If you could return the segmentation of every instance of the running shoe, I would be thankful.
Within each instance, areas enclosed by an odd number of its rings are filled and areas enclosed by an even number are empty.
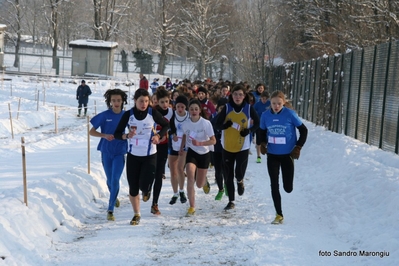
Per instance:
[[[107,220],[110,221],[115,221],[115,218],[112,211],[108,211],[107,216]]]
[[[235,204],[233,202],[229,202],[225,208],[223,209],[226,211],[231,210],[235,208]]]
[[[130,225],[138,225],[140,222],[140,214],[135,214],[130,223]]]
[[[284,220],[283,216],[276,214],[276,215],[275,219],[270,223],[273,224],[282,224],[283,222],[283,218]]]
[[[151,213],[155,215],[159,215],[162,213],[159,211],[158,204],[155,204],[151,206]]]
[[[150,199],[151,195],[151,191],[146,192],[148,193],[144,193],[143,191],[142,195],[142,199],[145,203],[146,202]]]
[[[174,205],[176,202],[178,198],[178,196],[174,195],[173,195],[169,203],[170,205]]]
[[[206,180],[206,184],[203,186],[203,190],[205,194],[209,194],[210,190],[210,184],[208,180]]]
[[[219,191],[215,197],[215,200],[221,200],[223,196],[224,192],[224,190],[219,190]]]
[[[195,213],[195,208],[193,207],[189,207],[188,211],[187,212],[186,216],[193,216]]]
[[[183,204],[187,202],[187,198],[184,192],[185,191],[183,191],[179,193],[180,197],[180,202]]]
[[[244,194],[244,189],[245,191],[244,184],[243,180],[242,180],[238,182],[237,183],[237,187],[238,195],[240,195],[240,196]]]

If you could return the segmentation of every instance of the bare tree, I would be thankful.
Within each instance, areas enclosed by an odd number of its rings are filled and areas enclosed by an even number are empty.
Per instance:
[[[132,1],[128,0],[93,0],[94,14],[94,20],[93,27],[95,40],[103,40],[107,41],[115,38],[118,32],[119,25],[121,24],[123,19],[127,16],[126,12],[129,8]]]
[[[207,65],[218,61],[219,59],[216,54],[216,50],[225,43],[229,34],[229,29],[224,20],[227,16],[226,12],[222,9],[222,0],[192,0],[182,7],[182,12],[181,23],[184,36],[184,42],[188,47],[192,48],[198,59],[198,76],[201,80],[205,78],[206,70]]]
[[[233,51],[231,54],[230,61],[239,70],[238,74],[240,78],[254,85],[260,83],[271,84],[272,80],[271,78],[275,64],[275,59],[279,54],[279,48],[277,42],[279,38],[279,32],[281,25],[276,19],[271,0],[255,0],[251,1],[244,1],[236,2],[235,7],[236,13],[233,13],[229,22],[234,30],[230,37]]]
[[[178,6],[179,1],[160,0],[155,2],[153,10],[154,10],[151,17],[155,23],[153,27],[154,31],[153,38],[156,42],[153,51],[159,54],[159,60],[157,72],[163,76],[167,62],[167,57],[169,53],[171,46],[178,36],[179,21],[176,18],[179,9]]]
[[[4,15],[3,16],[4,21],[7,25],[8,29],[7,31],[8,39],[14,44],[15,50],[15,54],[13,66],[15,67],[19,67],[20,61],[20,56],[19,54],[21,42],[22,28],[22,22],[24,14],[23,9],[22,0],[6,0],[2,5],[0,9]]]

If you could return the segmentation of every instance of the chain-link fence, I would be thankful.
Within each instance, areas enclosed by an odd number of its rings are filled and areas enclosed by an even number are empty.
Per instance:
[[[399,75],[399,42],[397,41],[357,50],[340,55],[325,57],[312,60],[294,63],[279,67],[274,73],[273,90],[282,90],[292,101],[293,106],[301,117],[318,125],[323,126],[334,132],[341,133],[382,149],[398,154],[399,145],[399,91],[398,87]]]
[[[6,67],[6,71],[11,71],[15,72],[45,75],[66,77],[71,76],[72,58],[72,50],[59,51],[56,61],[55,69],[52,65],[52,51],[47,48],[43,48],[21,47],[19,54],[19,63],[18,67],[13,67],[14,64],[15,54],[12,47],[7,47],[4,56],[4,64]],[[119,52],[114,54],[114,77],[125,78],[129,79],[134,74],[143,72],[150,81],[152,76],[156,77],[160,76],[156,73],[158,66],[159,57],[155,56],[149,60],[145,61],[134,59],[131,52],[125,61]],[[193,80],[197,78],[198,72],[196,67],[197,63],[195,59],[192,58],[168,56],[168,61],[165,68],[164,75],[172,79],[180,79],[187,78]],[[227,67],[226,78],[231,78],[232,74]],[[215,78],[218,73],[213,73]]]

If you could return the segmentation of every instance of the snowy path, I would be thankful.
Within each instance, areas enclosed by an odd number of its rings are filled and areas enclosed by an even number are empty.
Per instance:
[[[302,157],[296,163],[296,173],[294,190],[290,195],[282,191],[283,209],[286,217],[283,225],[271,225],[270,221],[274,218],[274,210],[270,195],[269,183],[264,157],[262,164],[255,164],[256,155],[251,155],[245,182],[247,188],[243,197],[236,197],[236,210],[227,214],[222,211],[227,202],[227,196],[221,202],[213,201],[218,187],[213,183],[210,195],[205,195],[201,189],[197,189],[197,212],[195,217],[189,218],[183,217],[187,208],[186,204],[169,205],[168,201],[172,193],[169,179],[165,180],[160,199],[161,217],[156,217],[150,214],[150,201],[141,205],[142,221],[139,226],[133,227],[128,224],[132,216],[132,210],[127,197],[122,198],[121,207],[115,211],[117,222],[106,222],[105,217],[105,207],[87,221],[87,225],[79,231],[76,242],[57,244],[57,251],[51,254],[51,264],[60,265],[147,265],[151,263],[162,265],[355,265],[394,265],[398,260],[398,238],[384,234],[392,230],[397,235],[398,214],[393,212],[388,220],[379,219],[378,214],[379,203],[373,200],[382,192],[369,186],[376,181],[367,181],[358,172],[374,172],[378,175],[391,170],[396,179],[381,181],[380,185],[384,187],[393,185],[391,192],[398,191],[398,182],[399,170],[388,162],[383,168],[375,159],[384,161],[384,153],[378,151],[383,157],[373,158],[367,156],[368,164],[354,164],[364,159],[363,149],[376,149],[349,139],[349,143],[336,143],[337,147],[327,154],[320,154],[320,146],[325,142],[334,141],[334,134],[309,125],[310,129],[309,141],[303,150]],[[389,256],[382,257],[359,256],[361,251],[380,252],[389,252]],[[350,150],[351,154],[343,166],[341,160],[332,160],[334,156],[341,156]],[[351,185],[363,181],[366,189],[359,190]],[[344,184],[346,178],[356,178],[355,183]],[[386,228],[380,234],[377,225],[382,225]],[[320,256],[321,252],[331,252],[331,256]],[[343,256],[343,252],[351,252],[352,256]],[[388,194],[388,199],[393,199],[394,194]],[[398,204],[396,200],[385,204]],[[213,172],[209,172],[207,176],[212,176]],[[386,210],[393,210],[394,205]]]

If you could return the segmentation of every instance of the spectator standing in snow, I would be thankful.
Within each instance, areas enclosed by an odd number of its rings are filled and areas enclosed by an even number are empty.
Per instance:
[[[139,75],[140,78],[139,87],[140,88],[147,90],[148,90],[149,86],[149,83],[146,77],[141,73]]]
[[[82,80],[81,83],[82,84],[78,86],[76,94],[76,98],[78,101],[78,115],[76,116],[80,117],[81,115],[82,105],[84,108],[84,116],[86,116],[87,112],[87,106],[89,98],[89,96],[92,93],[90,88],[87,84],[86,86],[85,80]]]

